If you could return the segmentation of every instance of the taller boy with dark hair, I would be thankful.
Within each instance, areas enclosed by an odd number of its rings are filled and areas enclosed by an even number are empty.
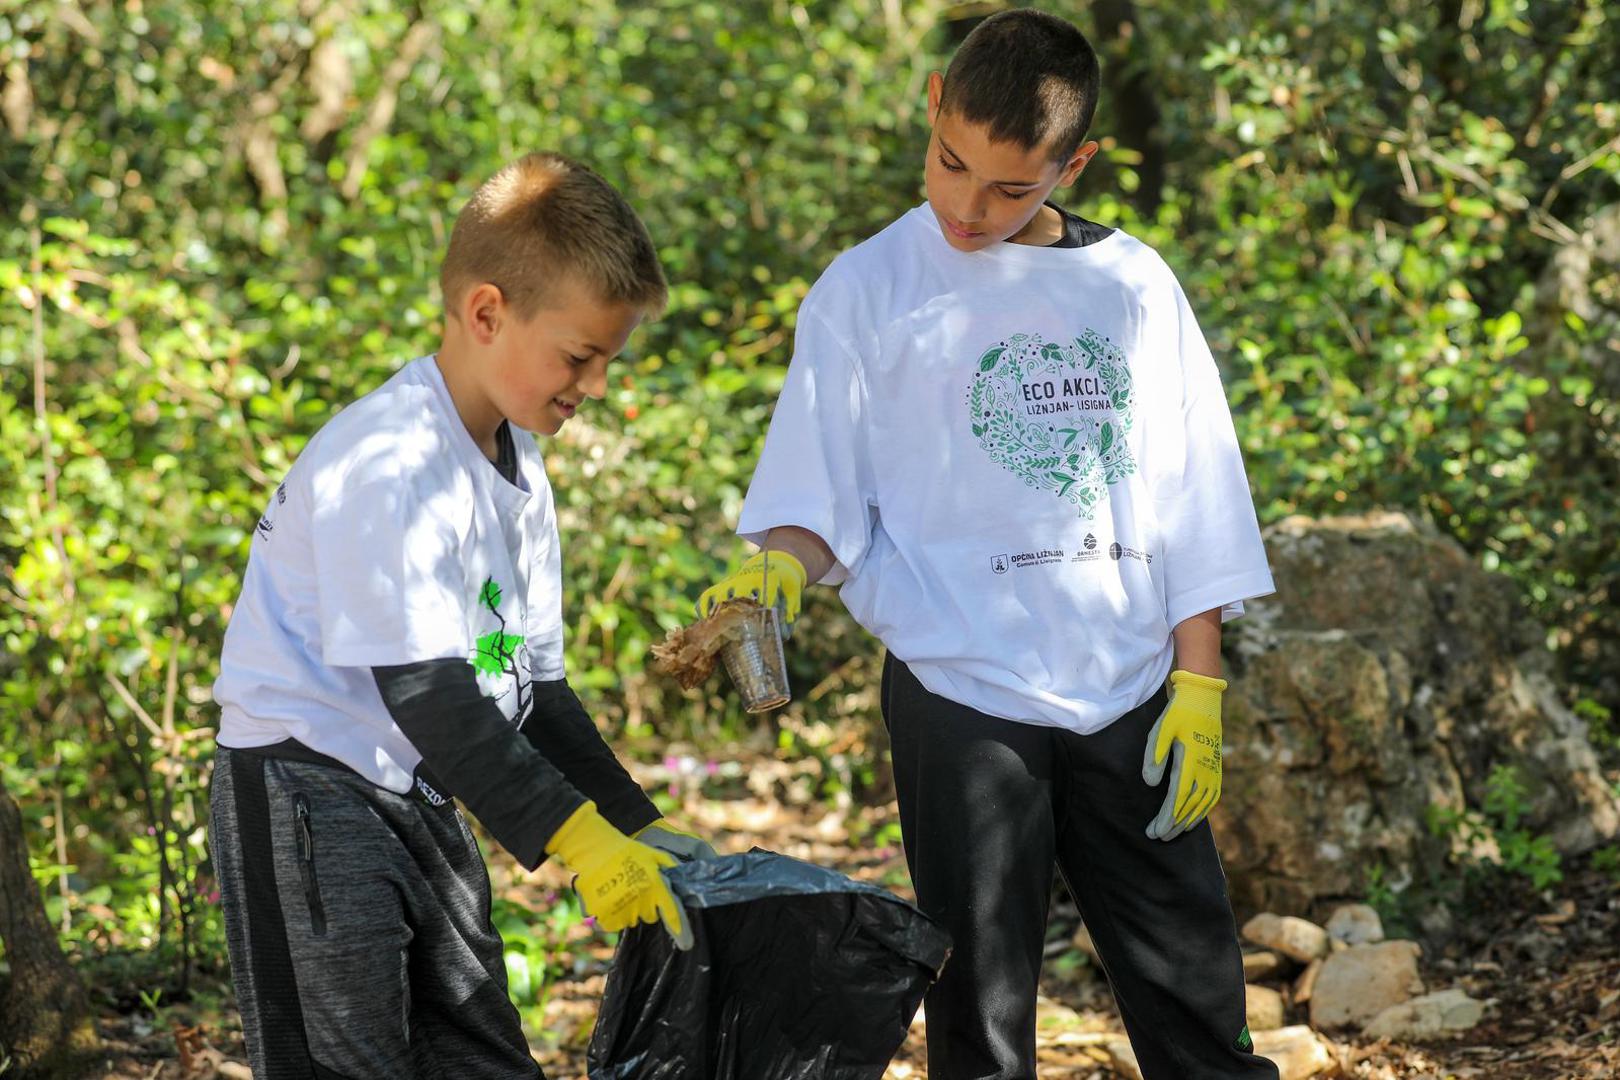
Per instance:
[[[667,824],[609,751],[564,677],[560,546],[551,488],[532,434],[554,435],[586,399],[603,396],[607,366],[645,316],[661,310],[667,289],[650,239],[631,207],[600,176],[559,154],[530,153],[486,180],[457,218],[441,270],[446,316],[442,345],[333,417],[305,447],[259,521],[240,596],[226,634],[215,696],[222,709],[212,793],[211,847],[222,890],[232,970],[255,1078],[539,1077],[506,989],[502,942],[490,923],[490,883],[475,840],[449,795],[454,793],[525,868],[554,854],[577,874],[577,888],[605,930],[660,920],[684,947],[691,932],[660,871],[680,857],[712,854],[703,842]]]
[[[930,87],[926,203],[836,259],[800,307],[793,360],[742,513],[738,532],[764,549],[702,596],[703,610],[729,595],[755,593],[795,617],[806,581],[839,584],[847,609],[887,646],[882,692],[906,854],[921,908],[950,929],[955,951],[925,1003],[932,1078],[1034,1077],[1035,1000],[1054,863],[1068,884],[1101,955],[1144,1075],[1154,1080],[1276,1077],[1275,1066],[1251,1052],[1236,931],[1213,838],[1202,820],[1220,794],[1220,623],[1273,586],[1218,372],[1182,291],[1167,265],[1141,241],[1066,213],[1046,198],[1075,179],[1098,148],[1084,139],[1097,100],[1097,58],[1079,30],[1052,15],[1019,9],[984,20]]]

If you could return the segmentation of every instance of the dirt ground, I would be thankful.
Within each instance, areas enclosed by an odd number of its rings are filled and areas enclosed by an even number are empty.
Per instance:
[[[1620,885],[1613,875],[1578,862],[1550,892],[1467,913],[1449,947],[1425,954],[1422,974],[1430,990],[1456,986],[1493,1003],[1484,1022],[1456,1039],[1422,1046],[1334,1037],[1329,1042],[1338,1064],[1320,1076],[1372,1080],[1620,1080]],[[894,838],[892,805],[834,807],[812,797],[811,770],[760,754],[718,766],[674,752],[661,763],[636,770],[643,785],[673,793],[681,807],[672,816],[710,838],[724,854],[758,846],[829,867],[909,896],[903,857]],[[122,1080],[240,1080],[248,1076],[238,1025],[227,1000],[193,1006],[175,1005],[158,1017],[128,1003],[105,1007],[100,1022],[110,1061],[105,1076]],[[1103,1046],[1123,1032],[1103,978],[1068,944],[1079,922],[1073,907],[1060,902],[1054,911],[1039,1030],[1040,1076],[1045,1080],[1102,1080],[1127,1075],[1112,1068]],[[576,970],[553,983],[540,1021],[528,1030],[535,1056],[552,1080],[584,1078],[584,1057],[612,953],[599,938],[578,952]],[[567,886],[561,873],[548,867],[528,876],[498,852],[490,858],[496,891],[542,910],[545,896]],[[924,1017],[919,1018],[885,1074],[885,1080],[925,1080]]]

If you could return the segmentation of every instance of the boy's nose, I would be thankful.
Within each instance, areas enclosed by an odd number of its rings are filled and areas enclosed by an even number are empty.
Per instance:
[[[580,391],[590,398],[600,400],[606,395],[606,380],[607,358],[598,356],[583,369],[577,384]]]

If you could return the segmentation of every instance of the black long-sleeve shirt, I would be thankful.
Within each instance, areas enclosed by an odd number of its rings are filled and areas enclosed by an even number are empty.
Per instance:
[[[548,839],[587,798],[595,802],[600,813],[620,830],[631,834],[660,817],[650,800],[619,763],[565,679],[533,683],[530,711],[517,729],[480,690],[473,669],[464,659],[451,658],[372,668],[381,696],[396,724],[419,751],[441,794],[456,796],[518,862],[531,870],[543,860]]]

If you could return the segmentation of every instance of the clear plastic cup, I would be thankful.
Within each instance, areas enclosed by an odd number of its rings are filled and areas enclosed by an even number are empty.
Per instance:
[[[787,676],[782,637],[776,608],[760,607],[749,613],[739,625],[735,634],[720,650],[721,659],[733,683],[737,687],[746,711],[751,713],[764,712],[788,703],[791,696]]]

